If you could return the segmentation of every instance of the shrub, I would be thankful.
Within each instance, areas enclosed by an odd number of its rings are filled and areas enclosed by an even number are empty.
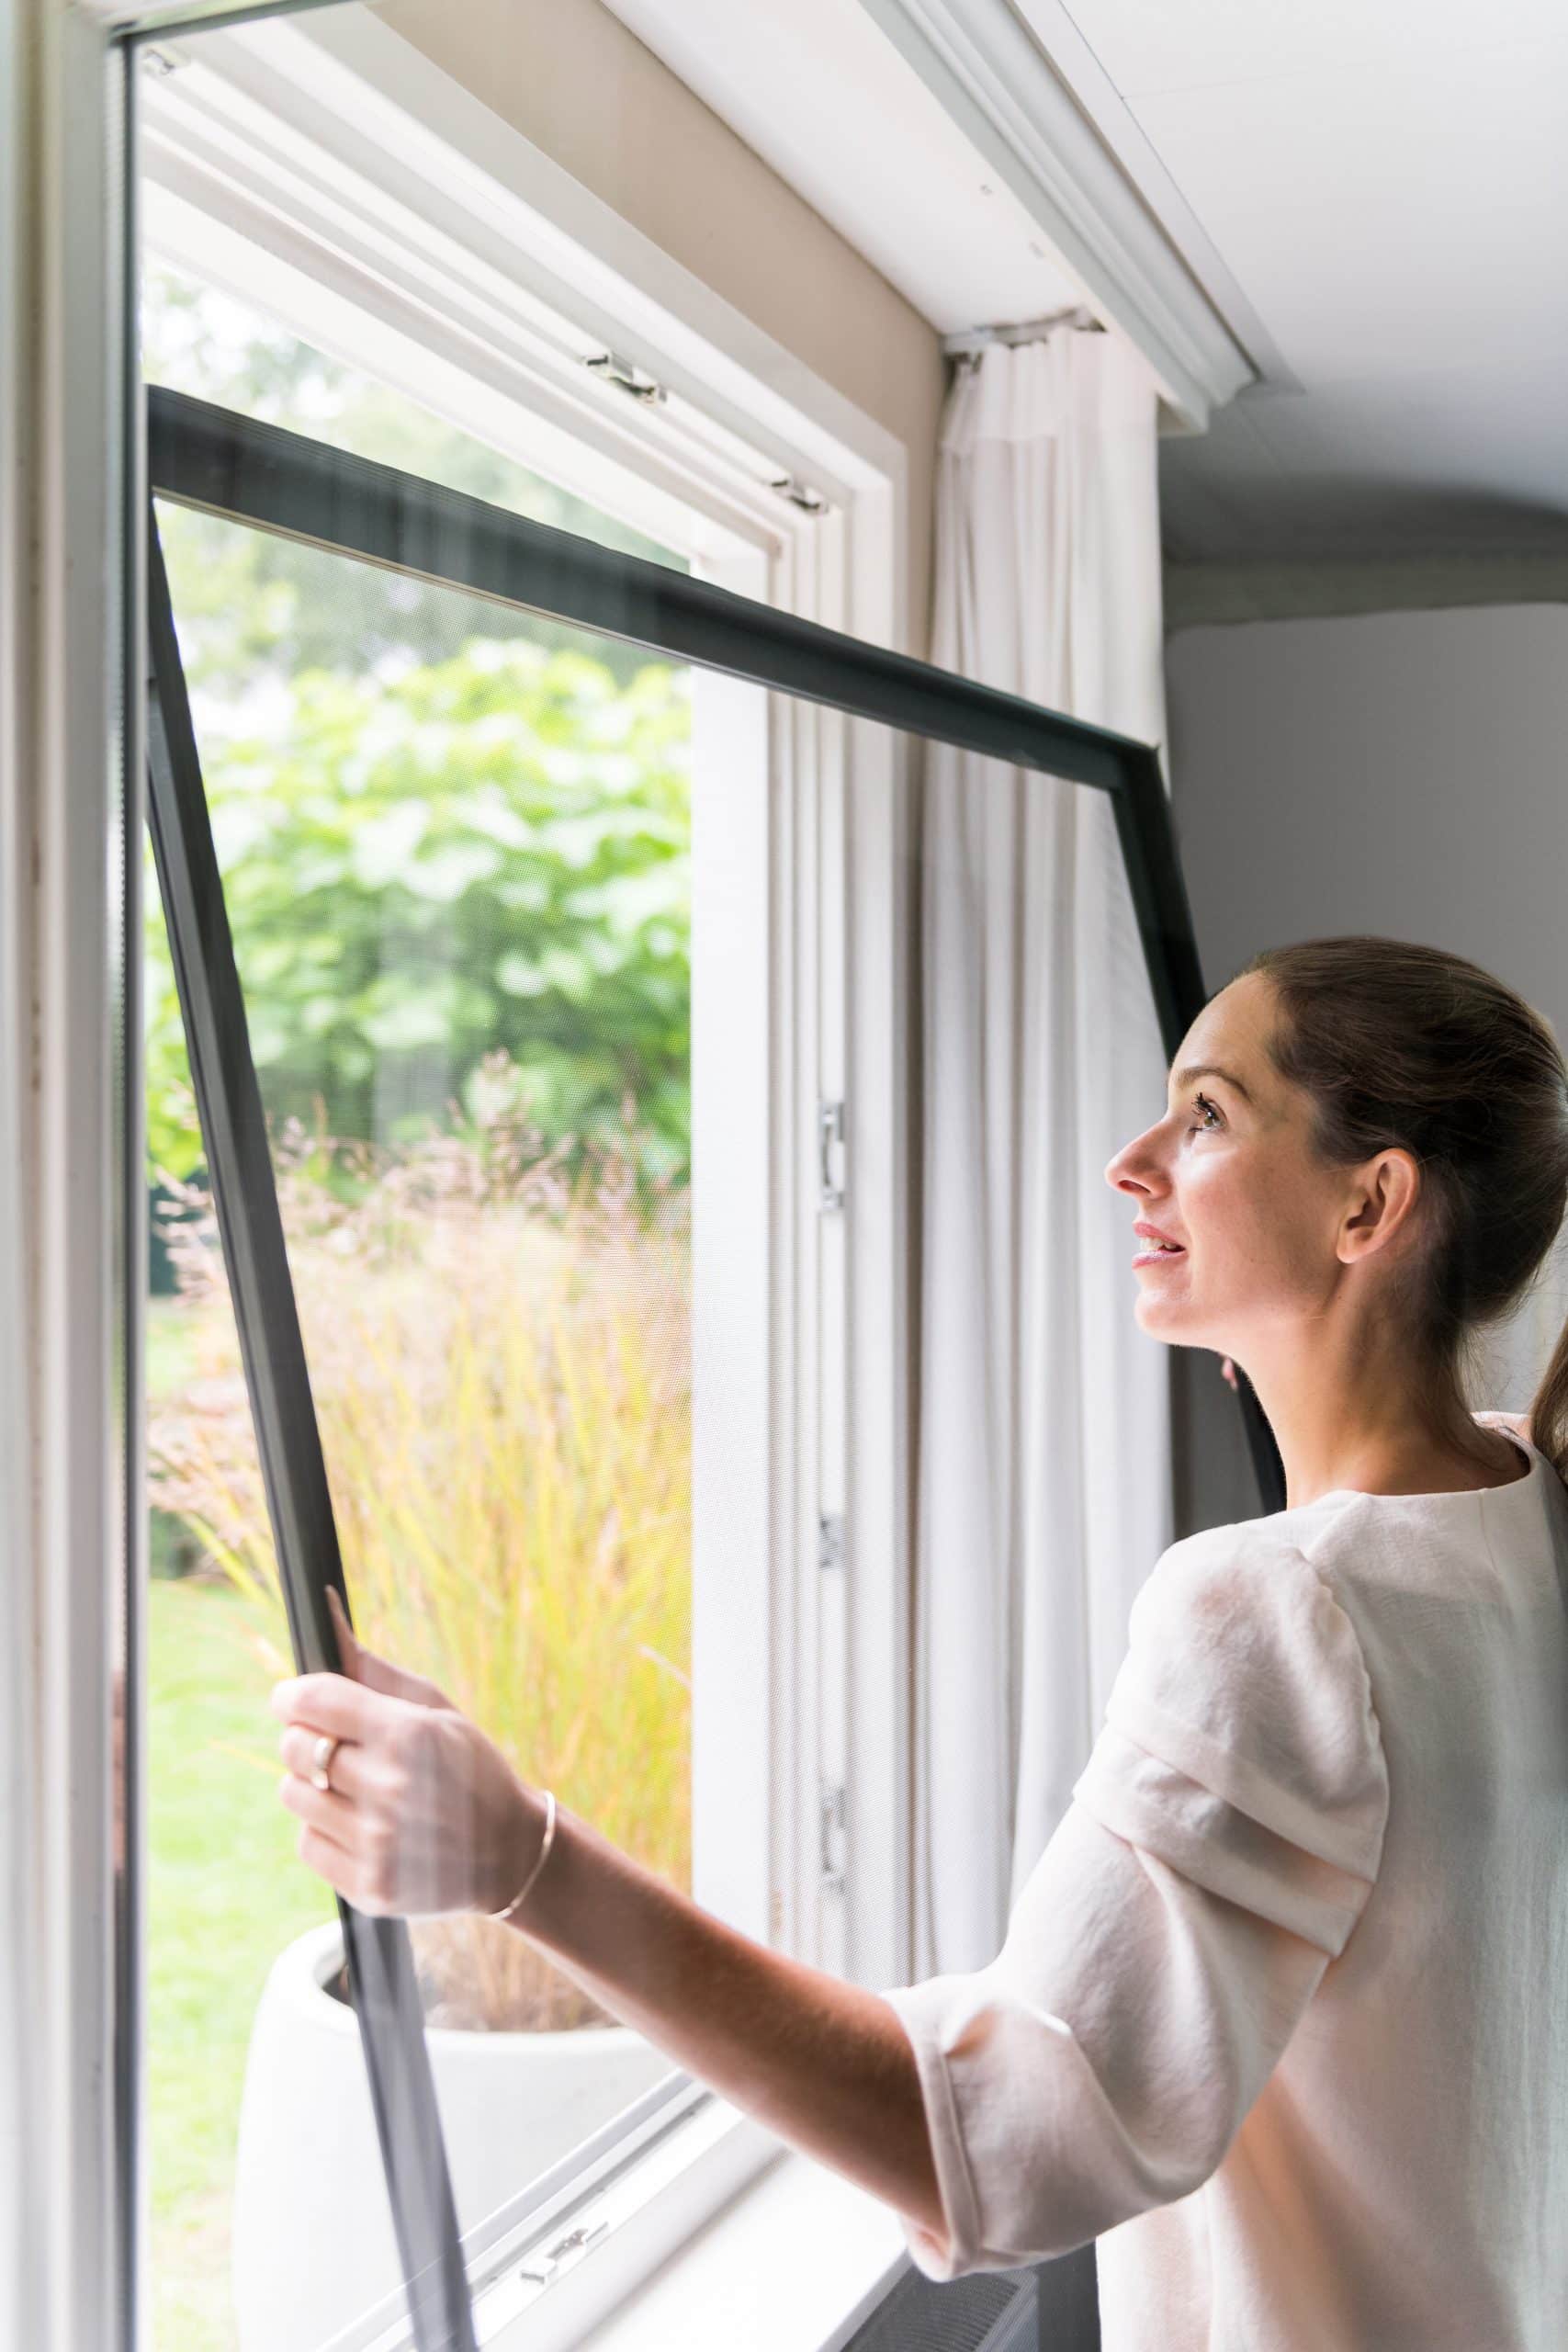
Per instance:
[[[490,1053],[502,1048],[526,1074],[536,1121],[550,1136],[614,1143],[621,1102],[633,1091],[644,1114],[638,1148],[649,1171],[683,1184],[690,1169],[690,679],[682,668],[650,660],[627,682],[591,652],[473,638],[447,659],[390,674],[294,673],[265,706],[196,705],[204,780],[241,974],[250,998],[251,1043],[271,1110],[308,1121],[320,1100],[336,1136],[405,1138],[439,1121],[446,1097]],[[146,1061],[150,1152],[182,1178],[197,1170],[201,1147],[186,1081],[186,1047],[164,919],[150,864],[146,892]]]

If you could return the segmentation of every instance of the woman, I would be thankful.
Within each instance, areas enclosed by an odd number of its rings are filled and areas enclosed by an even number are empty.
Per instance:
[[[1137,1260],[1137,1319],[1157,1340],[1220,1351],[1247,1369],[1283,1455],[1287,1508],[1173,1544],[1139,1590],[1102,1730],[988,1967],[874,1993],[772,1951],[721,1923],[531,1788],[435,1688],[342,1639],[350,1673],[280,1683],[286,1804],[301,1816],[300,1855],[354,1905],[374,1913],[499,1909],[607,2008],[736,2104],[890,2203],[928,2277],[1013,2266],[1097,2239],[1106,2352],[1196,2352],[1202,2347],[1507,2352],[1568,2344],[1568,1332],[1525,1419],[1466,1408],[1478,1334],[1520,1300],[1557,1234],[1568,1198],[1568,1073],[1549,1026],[1518,997],[1463,958],[1388,939],[1312,940],[1260,955],[1203,1008],[1179,1051],[1165,1110],[1105,1170],[1159,1252]],[[319,1736],[329,1739],[330,1789],[311,1785]]]

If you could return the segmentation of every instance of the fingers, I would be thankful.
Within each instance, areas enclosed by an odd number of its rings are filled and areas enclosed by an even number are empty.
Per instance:
[[[362,1875],[354,1858],[312,1825],[301,1828],[297,1849],[300,1860],[327,1882],[334,1891],[355,1908],[367,1912],[374,1907],[363,1896]]]
[[[522,1786],[502,1752],[459,1712],[407,1703],[343,1675],[312,1674],[276,1684],[271,1702],[285,1721],[278,1746],[289,1770],[278,1792],[305,1826],[299,1855],[356,1908],[377,1915],[476,1908],[477,1892],[488,1889],[497,1858],[510,1855]],[[329,1762],[327,1789],[313,1786],[316,1742],[323,1734],[340,1742]]]
[[[335,1588],[328,1587],[328,1602],[337,1631],[346,1675],[369,1689],[411,1703],[434,1708],[450,1708],[452,1703],[433,1681],[392,1663],[367,1649],[350,1627],[344,1604]]]
[[[333,1751],[329,1767],[330,1790],[346,1798],[361,1801],[375,1792],[375,1776],[367,1760],[365,1749],[356,1742],[344,1741]],[[279,1738],[279,1752],[289,1770],[304,1782],[314,1787],[312,1776],[316,1769],[315,1748],[319,1734],[305,1724],[293,1724],[287,1727]]]
[[[320,1835],[337,1847],[345,1863],[353,1859],[355,1807],[346,1796],[335,1790],[321,1792],[291,1770],[280,1780],[278,1793],[284,1804]]]
[[[386,1710],[398,1702],[344,1676],[321,1673],[288,1679],[276,1684],[271,1694],[272,1710],[285,1721],[306,1723],[315,1730],[365,1742],[387,1724]]]
[[[430,1709],[449,1708],[451,1703],[433,1682],[375,1655],[358,1645],[355,1656],[354,1666],[356,1678],[364,1687],[408,1703]]]
[[[283,1804],[299,1817],[301,1826],[297,1845],[298,1857],[357,1909],[373,1914],[389,1914],[394,1907],[394,1892],[389,1874],[393,1859],[392,1843],[385,1823],[369,1819],[364,1810],[336,1788],[323,1792],[291,1771],[284,1776],[277,1791]],[[340,1758],[334,1758],[333,1769],[335,1775]]]

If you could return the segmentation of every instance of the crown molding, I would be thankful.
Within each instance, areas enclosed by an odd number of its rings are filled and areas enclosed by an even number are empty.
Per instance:
[[[1213,413],[1261,374],[1009,0],[859,0],[865,9],[1040,227],[1081,282],[1095,311],[1142,350],[1171,410],[1189,432],[1203,431]]]

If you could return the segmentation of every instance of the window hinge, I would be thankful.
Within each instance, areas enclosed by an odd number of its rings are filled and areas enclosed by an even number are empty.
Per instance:
[[[521,2266],[517,2274],[521,2279],[542,2287],[550,2283],[586,2252],[587,2248],[608,2231],[610,2225],[607,2218],[591,2224],[580,2226],[558,2240],[542,2254],[532,2257]]]
[[[843,1836],[846,1826],[846,1790],[840,1782],[824,1785],[820,1791],[819,1814],[820,1840],[819,1860],[819,1879],[824,1892],[841,1895],[845,1887],[845,1859],[843,1849]],[[837,1835],[837,1850],[834,1846],[835,1831]]]
[[[843,1568],[845,1562],[845,1522],[842,1513],[818,1513],[818,1566],[825,1571]]]
[[[819,1103],[818,1128],[820,1175],[819,1211],[841,1211],[845,1204],[845,1190],[842,1183],[835,1184],[832,1180],[829,1163],[830,1146],[835,1142],[843,1148],[845,1137],[845,1104],[841,1100]]]
[[[648,402],[663,402],[667,397],[666,388],[645,371],[614,351],[610,350],[587,359],[586,366],[603,379],[636,398]]]
[[[818,492],[791,473],[771,481],[770,486],[776,493],[809,514],[821,514],[828,511],[829,502]]]

